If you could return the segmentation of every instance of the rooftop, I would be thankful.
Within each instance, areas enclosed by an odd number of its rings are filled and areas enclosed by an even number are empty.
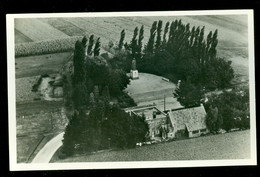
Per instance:
[[[189,108],[185,109],[180,109],[174,110],[169,112],[169,115],[172,125],[177,128],[177,130],[185,129],[186,126],[188,130],[188,131],[192,131],[200,129],[205,129],[206,127],[206,113],[203,105],[202,105],[198,107]]]

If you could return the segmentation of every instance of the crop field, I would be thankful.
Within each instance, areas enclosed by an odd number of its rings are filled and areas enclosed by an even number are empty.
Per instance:
[[[22,33],[29,38],[34,41],[39,41],[49,39],[56,39],[68,37],[68,36],[59,30],[58,30],[47,24],[42,22],[37,19],[15,19],[15,29]]]
[[[171,142],[152,145],[148,145],[141,147],[137,147],[132,149],[95,153],[97,154],[83,156],[83,155],[72,157],[63,160],[59,160],[55,162],[95,162],[130,161],[157,161],[180,160],[212,160],[235,159],[246,159],[250,158],[250,130],[244,130],[246,131],[235,132],[218,135],[214,135],[196,138],[176,141]]]
[[[145,44],[148,40],[150,33],[150,28],[152,24],[155,20],[163,20],[164,24],[168,21],[170,22],[176,19],[181,19],[183,23],[190,23],[191,27],[194,26],[205,26],[205,38],[209,31],[213,31],[218,28],[218,37],[219,41],[218,46],[218,55],[232,61],[232,65],[234,69],[236,75],[235,82],[241,82],[248,81],[248,54],[247,47],[248,43],[247,22],[247,16],[243,15],[238,16],[230,15],[208,15],[206,16],[179,16],[149,17],[119,17],[115,18],[111,17],[96,18],[98,17],[84,18],[66,18],[57,20],[55,21],[59,21],[58,24],[62,23],[62,25],[58,25],[54,23],[55,18],[50,20],[42,19],[41,20],[64,32],[65,26],[70,26],[69,30],[65,33],[70,36],[76,35],[72,32],[77,30],[76,34],[85,34],[82,32],[78,33],[78,31],[85,31],[86,34],[94,34],[99,37],[101,37],[101,42],[103,46],[107,45],[109,41],[114,41],[112,42],[117,43],[119,39],[121,30],[125,29],[126,32],[125,41],[129,43],[132,37],[134,29],[136,26],[140,28],[144,24],[144,38],[143,43]]]
[[[249,67],[245,67],[244,59],[248,60],[247,45],[248,38],[247,29],[247,16],[243,15],[218,15],[209,15],[205,16],[179,16],[133,17],[93,17],[85,18],[81,17],[63,18],[52,18],[30,19],[16,19],[15,25],[16,31],[19,31],[18,36],[25,35],[19,38],[27,37],[24,42],[28,42],[29,39],[35,41],[65,38],[68,36],[80,36],[93,34],[97,37],[100,37],[101,43],[105,47],[109,41],[118,42],[120,37],[120,33],[123,28],[126,32],[125,41],[129,43],[132,37],[134,29],[136,26],[140,28],[144,24],[144,37],[143,44],[147,43],[150,33],[150,27],[155,20],[162,20],[164,24],[168,21],[170,22],[176,19],[181,19],[183,23],[190,23],[191,26],[205,26],[205,38],[209,31],[212,31],[218,28],[218,37],[219,41],[218,48],[218,55],[223,56],[229,60],[234,61],[232,65],[234,68],[236,74],[245,76],[246,79]],[[28,32],[27,29],[32,30],[37,32]],[[21,40],[17,40],[16,43],[21,43]],[[37,29],[32,27],[37,24]],[[238,57],[243,58],[235,61]]]
[[[87,32],[86,31],[76,26],[62,18],[44,18],[39,20],[41,20],[41,21],[50,25],[66,34],[66,35],[71,36],[80,36],[89,35],[85,33]]]
[[[16,64],[16,71],[15,69],[16,78],[30,77],[43,74],[50,74],[57,73],[66,62],[72,54],[72,52],[65,52],[61,53],[50,54],[40,55],[36,55],[24,57],[20,57],[15,60]]]
[[[244,19],[247,17],[242,15],[238,17],[238,16],[227,15],[225,16],[175,16],[153,17],[119,17],[115,18],[111,17],[107,17],[71,18],[64,18],[58,20],[62,25],[53,24],[53,20],[39,19],[43,21],[64,32],[64,26],[69,26],[77,31],[79,30],[85,31],[86,34],[94,34],[102,38],[100,39],[105,42],[111,40],[115,42],[119,40],[121,30],[124,29],[126,30],[126,36],[125,38],[127,42],[130,42],[135,27],[139,28],[144,24],[144,42],[145,44],[148,40],[150,28],[153,22],[157,20],[162,20],[164,24],[168,21],[170,22],[176,19],[181,19],[185,23],[190,23],[191,27],[194,26],[205,26],[205,35],[207,35],[210,30],[213,31],[217,28],[219,33],[218,38],[221,44],[222,41],[233,41],[230,43],[234,46],[230,46],[228,47],[242,46],[246,46],[247,42],[247,24],[240,19]],[[67,35],[73,36],[73,29],[72,32],[66,32]]]
[[[15,29],[15,43],[19,44],[20,43],[32,42],[34,40],[32,40],[28,37],[24,35],[24,34],[19,31]]]

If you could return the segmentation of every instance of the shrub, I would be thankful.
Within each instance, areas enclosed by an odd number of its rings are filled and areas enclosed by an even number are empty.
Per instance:
[[[80,36],[76,36],[74,37],[64,38],[60,39],[50,40],[35,42],[24,43],[16,44],[15,47],[15,57],[27,56],[32,55],[37,55],[53,53],[60,52],[64,52],[69,51],[74,49],[75,43],[77,40],[81,40],[82,37]]]

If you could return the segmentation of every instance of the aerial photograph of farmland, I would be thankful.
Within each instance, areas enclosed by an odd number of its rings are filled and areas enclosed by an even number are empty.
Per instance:
[[[250,159],[252,154],[250,140],[250,121],[249,62],[248,18],[247,14],[233,14],[227,15],[138,16],[70,17],[14,18],[15,70],[16,136],[17,163],[56,163],[79,162],[152,161],[207,160]]]

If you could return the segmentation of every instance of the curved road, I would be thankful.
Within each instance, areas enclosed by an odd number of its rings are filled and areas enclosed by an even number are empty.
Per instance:
[[[51,159],[54,154],[62,145],[62,141],[64,133],[64,131],[56,136],[47,143],[46,143],[44,147],[40,150],[32,161],[32,163],[49,163]]]

